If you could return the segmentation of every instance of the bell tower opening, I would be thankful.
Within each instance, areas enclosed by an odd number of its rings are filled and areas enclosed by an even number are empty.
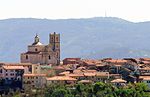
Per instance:
[[[57,64],[59,64],[60,60],[60,34],[58,34],[55,32],[50,34],[50,37],[49,41],[50,39],[50,44],[52,47],[52,49],[55,53],[57,61]]]
[[[52,46],[52,48],[55,52],[55,50],[59,50],[60,48],[60,34],[58,34],[55,32],[51,34],[50,35],[50,40],[49,38],[50,42],[49,42]]]

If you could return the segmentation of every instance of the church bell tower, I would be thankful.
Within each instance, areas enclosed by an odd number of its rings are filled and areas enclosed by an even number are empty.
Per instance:
[[[52,47],[52,49],[55,53],[56,51],[56,56],[58,60],[57,64],[58,63],[59,65],[60,61],[60,34],[58,34],[55,32],[53,33],[51,33],[50,36],[50,41],[49,42]]]

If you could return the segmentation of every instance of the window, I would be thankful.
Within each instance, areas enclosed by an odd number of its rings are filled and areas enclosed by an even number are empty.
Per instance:
[[[6,77],[8,75],[6,72]]]
[[[57,36],[56,39],[57,43],[59,40]]]
[[[150,83],[150,81],[147,81],[147,83]]]
[[[53,42],[53,37],[51,37],[51,42]]]
[[[28,59],[28,55],[26,55],[26,59]]]
[[[49,59],[50,61],[51,57],[49,54]]]
[[[59,53],[57,51],[57,58],[59,58]]]
[[[0,69],[0,73],[2,73],[2,69]]]
[[[35,51],[38,51],[37,47],[36,49],[35,47]]]
[[[9,75],[14,76],[14,74],[12,73]]]

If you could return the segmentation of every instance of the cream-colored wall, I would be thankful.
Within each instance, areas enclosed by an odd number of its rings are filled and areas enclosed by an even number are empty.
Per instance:
[[[39,64],[37,63],[42,64],[56,64],[57,62],[58,59],[59,61],[58,57],[57,59],[55,54],[57,54],[52,52],[48,53],[44,53],[43,51],[43,54],[25,54],[21,54],[21,63],[26,63]],[[28,59],[26,59],[26,55],[28,56]],[[51,58],[50,60],[49,58],[49,54]]]
[[[41,88],[45,87],[46,83],[46,77],[44,76],[23,76],[23,84],[24,82],[23,86],[25,89],[30,88],[34,88],[32,87],[33,85],[37,88]],[[27,84],[28,80],[31,84]]]
[[[15,70],[7,70],[3,69],[2,68],[3,72],[2,74],[4,79],[7,78],[10,80],[12,78],[16,78],[16,74]],[[7,75],[6,76],[6,74],[7,74]],[[14,75],[11,75],[12,74]]]
[[[32,73],[35,74],[40,74],[41,72],[41,66],[39,65],[34,65],[33,63],[32,68]]]
[[[28,70],[30,69],[26,66],[24,66],[24,73],[32,73]]]
[[[28,47],[28,51],[31,52],[37,52],[44,51],[45,50],[45,46],[43,45],[36,45],[38,46],[34,45],[36,46],[32,45],[34,46],[30,45]],[[37,50],[38,51],[35,50],[36,48]]]
[[[21,63],[30,63],[34,64],[41,63],[42,59],[42,56],[40,54],[22,54],[21,57]],[[28,56],[28,59],[26,59],[26,55]]]

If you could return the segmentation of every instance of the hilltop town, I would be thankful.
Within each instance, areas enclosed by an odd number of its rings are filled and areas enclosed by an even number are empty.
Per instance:
[[[93,59],[71,58],[66,58],[61,61],[60,58],[60,46],[61,48],[60,41],[60,35],[55,32],[48,35],[50,36],[49,40],[49,44],[45,45],[40,42],[40,39],[38,35],[35,36],[34,41],[32,44],[28,45],[28,47],[27,51],[20,54],[20,62],[16,63],[0,63],[0,90],[1,94],[7,91],[9,91],[9,89],[20,89],[27,90],[40,88],[40,89],[52,84],[58,84],[73,85],[77,83],[88,84],[93,84],[97,82],[110,83],[111,83],[117,87],[127,86],[125,85],[128,83],[134,83],[143,82],[147,84],[150,88],[150,58],[131,58],[115,59],[109,58],[97,59]]]

